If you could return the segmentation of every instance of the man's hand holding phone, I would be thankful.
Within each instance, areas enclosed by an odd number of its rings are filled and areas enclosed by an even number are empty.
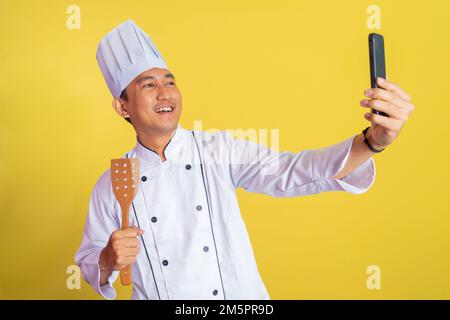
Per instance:
[[[369,88],[364,91],[364,95],[371,99],[365,99],[360,102],[361,107],[370,108],[385,113],[387,116],[370,112],[364,114],[366,120],[370,121],[372,125],[368,132],[368,139],[372,146],[377,149],[381,149],[392,143],[397,137],[411,114],[415,108],[411,101],[410,96],[396,84],[378,77],[377,82],[378,88]]]
[[[360,102],[361,107],[372,108],[371,112],[364,114],[365,118],[372,124],[367,133],[367,137],[371,146],[377,150],[381,150],[390,144],[396,139],[404,125],[415,108],[411,101],[410,96],[396,84],[387,80],[386,73],[385,51],[384,38],[381,34],[371,33],[368,38],[369,46],[370,74],[371,88],[365,90],[364,95],[371,99],[365,99]]]

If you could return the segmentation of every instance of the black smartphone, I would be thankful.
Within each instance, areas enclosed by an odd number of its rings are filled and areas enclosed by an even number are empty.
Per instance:
[[[369,33],[369,46],[370,68],[371,88],[378,88],[376,81],[377,77],[382,77],[380,78],[386,79],[385,54],[384,43],[384,39],[382,35],[375,33]],[[386,113],[372,109],[372,113],[379,114],[379,115],[388,116]]]

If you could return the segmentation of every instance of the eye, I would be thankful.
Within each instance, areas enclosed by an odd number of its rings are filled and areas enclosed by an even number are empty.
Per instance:
[[[175,85],[175,82],[168,82],[169,85]]]
[[[153,86],[155,85],[152,83],[147,83],[143,85],[143,88]]]

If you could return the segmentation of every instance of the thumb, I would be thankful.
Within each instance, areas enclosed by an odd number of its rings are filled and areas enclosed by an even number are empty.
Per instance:
[[[136,226],[132,227],[137,231],[138,235],[140,235],[144,233],[145,231]]]
[[[136,231],[137,235],[142,235],[145,231],[136,226],[133,226],[132,229],[134,229]]]

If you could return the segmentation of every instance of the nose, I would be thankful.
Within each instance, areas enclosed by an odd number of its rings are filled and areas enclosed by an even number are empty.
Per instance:
[[[169,96],[169,91],[163,86],[158,86],[157,89],[157,99],[160,100],[165,100],[169,99],[170,95]]]

